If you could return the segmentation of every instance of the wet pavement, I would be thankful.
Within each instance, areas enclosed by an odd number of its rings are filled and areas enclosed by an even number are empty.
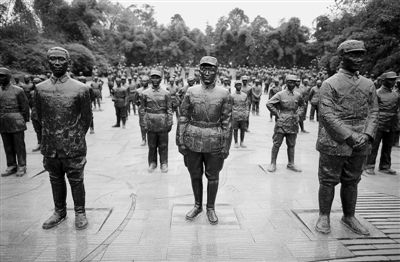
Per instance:
[[[20,179],[14,176],[0,178],[0,261],[235,261],[400,261],[400,204],[399,175],[391,176],[377,172],[377,176],[363,176],[359,187],[358,216],[370,229],[371,235],[367,237],[355,235],[340,223],[341,211],[340,197],[337,193],[332,210],[332,234],[322,235],[314,231],[314,225],[318,215],[317,180],[318,153],[315,149],[318,123],[306,120],[305,125],[310,134],[298,134],[296,149],[296,162],[303,170],[302,174],[286,170],[287,159],[285,142],[281,148],[275,173],[269,173],[265,170],[269,163],[272,143],[273,125],[265,106],[266,96],[262,98],[260,116],[251,116],[250,125],[245,141],[247,148],[232,148],[220,176],[220,185],[216,203],[216,211],[220,221],[217,226],[209,225],[204,212],[193,222],[186,221],[184,215],[194,205],[189,175],[175,144],[176,118],[169,139],[169,171],[166,175],[158,170],[152,173],[147,172],[147,147],[140,146],[141,141],[137,115],[130,114],[126,129],[111,127],[115,122],[114,109],[105,84],[103,95],[102,111],[94,110],[95,134],[87,134],[88,154],[85,172],[86,202],[89,227],[82,231],[75,231],[72,197],[68,189],[68,217],[65,222],[50,230],[42,230],[41,225],[52,212],[53,205],[48,173],[43,171],[41,154],[31,152],[37,142],[30,122],[26,136],[28,174]],[[392,148],[392,167],[400,173],[400,148]],[[0,169],[4,170],[6,165],[4,151],[1,143],[0,154]]]

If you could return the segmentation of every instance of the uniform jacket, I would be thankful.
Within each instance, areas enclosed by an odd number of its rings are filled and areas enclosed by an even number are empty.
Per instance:
[[[22,88],[14,85],[8,84],[4,89],[0,87],[0,133],[13,133],[23,131],[27,129],[26,124],[29,120],[29,105],[28,100]]]
[[[249,114],[249,103],[248,96],[243,92],[237,93],[236,89],[235,92],[231,94],[232,100],[232,120],[239,121],[244,121],[248,120]]]
[[[396,92],[392,92],[392,90],[386,86],[382,85],[377,91],[377,95],[379,108],[379,112],[378,129],[382,131],[387,132],[395,131],[397,124],[397,115],[399,107],[400,100],[400,96]]]
[[[317,106],[319,102],[319,98],[320,88],[317,87],[319,86],[315,86],[311,88],[309,99],[311,104]]]
[[[84,84],[76,80],[72,79],[67,75],[58,79],[53,76],[49,79],[37,85],[37,90],[35,96],[37,115],[42,127],[42,143],[41,152],[46,157],[71,158],[81,156],[85,156],[87,151],[85,136],[89,128],[92,118],[91,104],[89,92],[89,88]]]
[[[259,102],[261,98],[262,92],[262,86],[260,85],[255,85],[251,90],[252,100],[250,101],[255,102]]]
[[[298,124],[300,115],[302,115],[304,110],[304,101],[302,95],[295,90],[291,91],[286,89],[279,92],[269,99],[267,103],[267,107],[273,115],[277,116],[274,132],[279,133],[283,133],[294,134],[298,133]]]
[[[173,118],[171,98],[169,92],[161,87],[157,88],[149,88],[143,91],[141,98],[141,107],[143,107],[145,128],[147,131],[154,132],[166,132],[170,131],[173,123]]]
[[[366,134],[374,138],[377,130],[379,109],[377,99],[375,86],[372,81],[362,76],[354,75],[344,69],[340,69],[336,74],[324,81],[320,89],[320,99],[319,104],[320,116],[318,137],[316,146],[317,150],[328,155],[349,156],[353,154],[366,155],[370,154],[371,146],[369,145],[361,149],[356,152],[344,141],[351,136],[353,132]]]
[[[101,96],[101,84],[98,82],[93,82],[92,84],[91,82],[91,87],[93,91],[94,97],[96,98],[100,98]]]
[[[225,88],[218,86],[208,88],[202,84],[191,87],[188,89],[181,105],[181,114],[179,119],[176,142],[178,146],[182,145],[194,152],[218,152],[229,153],[232,137],[232,105],[229,92]]]
[[[124,86],[120,86],[122,87],[114,87],[113,90],[113,99],[115,107],[123,107],[127,106],[129,97],[127,88]]]

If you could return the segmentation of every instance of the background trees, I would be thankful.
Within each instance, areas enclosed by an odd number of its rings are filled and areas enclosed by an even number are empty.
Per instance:
[[[70,4],[63,0],[10,0],[0,5],[0,63],[22,71],[37,72],[46,70],[45,55],[48,45],[61,45],[72,49],[74,62],[74,71],[91,72],[91,68],[96,65],[105,70],[108,65],[123,62],[127,64],[147,64],[161,63],[169,65],[180,64],[196,64],[202,55],[209,54],[216,55],[222,64],[257,66],[271,65],[280,67],[303,66],[325,67],[330,73],[335,72],[337,65],[336,48],[340,42],[350,38],[360,39],[365,41],[369,54],[363,70],[377,75],[388,69],[400,71],[400,0],[336,0],[332,10],[333,15],[316,17],[313,29],[305,27],[297,17],[284,21],[276,28],[270,26],[266,18],[258,15],[252,22],[242,9],[235,8],[225,16],[221,16],[216,25],[208,25],[204,33],[196,28],[189,28],[179,13],[175,14],[167,25],[158,24],[154,17],[154,8],[149,5],[133,5],[126,7],[108,0],[73,0]]]

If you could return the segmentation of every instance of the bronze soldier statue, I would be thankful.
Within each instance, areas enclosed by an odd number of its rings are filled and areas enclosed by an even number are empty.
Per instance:
[[[139,120],[139,125],[140,125],[142,141],[141,146],[145,146],[146,144],[146,139],[147,133],[145,127],[146,126],[145,123],[143,107],[140,106],[142,94],[148,87],[149,82],[149,78],[147,75],[143,75],[141,78],[140,85],[141,83],[141,87],[137,89],[136,98],[136,105],[138,106]]]
[[[341,62],[341,67],[337,73],[323,82],[320,91],[320,99],[319,104],[320,116],[318,136],[316,148],[320,152],[318,176],[319,180],[319,217],[315,227],[318,232],[325,233],[330,233],[330,213],[336,185],[341,182],[340,194],[343,212],[342,223],[357,234],[368,235],[368,231],[355,217],[355,211],[357,199],[358,184],[361,179],[362,170],[367,156],[371,150],[371,145],[376,133],[378,121],[378,106],[375,86],[372,81],[358,74],[358,71],[361,67],[366,50],[362,41],[352,40],[347,40],[339,45],[338,52]]]
[[[256,79],[254,82],[255,84],[251,90],[251,99],[252,115],[259,115],[259,106],[261,98],[262,92],[262,84],[260,79]]]
[[[121,119],[122,121],[122,128],[125,128],[127,116],[127,108],[129,96],[127,88],[124,86],[122,86],[121,78],[117,78],[115,81],[117,86],[113,88],[113,98],[116,115],[116,124],[111,127],[120,127]]]
[[[101,84],[97,76],[96,75],[93,79],[93,81],[90,85],[93,92],[93,99],[92,104],[93,102],[94,109],[96,109],[96,103],[98,106],[99,111],[101,111],[101,106],[100,101],[102,96],[101,91]]]
[[[19,177],[24,175],[26,172],[26,150],[24,138],[24,133],[27,128],[25,123],[29,121],[29,107],[28,100],[22,88],[11,84],[11,70],[0,66],[0,131],[6,156],[7,168],[0,176],[9,176],[15,174]]]
[[[310,114],[310,121],[314,121],[314,115],[316,115],[316,120],[319,121],[319,114],[318,116],[319,109],[318,111],[319,96],[320,88],[322,84],[322,82],[321,80],[317,80],[316,82],[316,86],[312,87],[310,93],[309,100],[311,105]]]
[[[239,148],[238,139],[238,132],[240,129],[240,147],[246,148],[244,141],[245,133],[247,129],[247,121],[249,117],[249,102],[248,97],[245,92],[241,92],[242,84],[241,80],[236,80],[234,86],[236,91],[231,94],[232,100],[232,124],[234,135],[234,143],[235,148]]]
[[[397,124],[397,115],[400,105],[400,97],[398,93],[391,90],[394,88],[397,76],[395,72],[392,71],[382,74],[382,86],[377,91],[379,110],[379,114],[378,129],[373,142],[371,154],[368,156],[366,166],[365,172],[370,175],[375,175],[375,164],[378,151],[380,144],[382,143],[379,166],[379,171],[386,174],[392,175],[396,175],[397,172],[391,168],[391,153],[395,131]]]
[[[296,172],[301,172],[301,169],[294,164],[295,147],[299,126],[298,128],[299,119],[304,109],[304,102],[301,94],[294,90],[296,84],[297,76],[293,75],[286,75],[286,86],[287,88],[277,93],[267,101],[267,107],[276,118],[276,120],[273,137],[273,146],[271,152],[271,163],[268,169],[269,172],[276,172],[276,161],[280,147],[283,141],[283,138],[286,138],[288,161],[287,168]]]
[[[232,126],[231,122],[232,106],[229,91],[222,87],[216,85],[216,78],[218,70],[218,63],[216,57],[206,56],[200,60],[200,68],[201,84],[192,87],[188,89],[181,105],[181,113],[179,120],[176,140],[179,150],[184,156],[184,162],[191,176],[191,182],[195,200],[194,208],[186,214],[186,219],[192,220],[203,210],[202,203],[203,185],[201,180],[204,172],[208,180],[207,193],[207,216],[210,224],[218,224],[218,218],[215,212],[215,201],[218,189],[219,177],[219,173],[223,166],[224,161],[228,156],[232,138]]]
[[[149,151],[148,156],[149,172],[153,172],[157,166],[157,150],[160,156],[160,162],[161,172],[165,173],[168,172],[168,134],[172,127],[173,116],[171,98],[168,91],[160,87],[162,76],[160,71],[153,69],[150,73],[150,80],[152,84],[152,88],[149,88],[143,91],[141,98],[141,106],[143,109],[148,142]]]
[[[92,120],[92,115],[89,88],[84,84],[76,80],[70,78],[66,71],[71,62],[69,52],[61,47],[54,47],[48,50],[47,56],[52,75],[49,79],[37,85],[37,90],[35,96],[36,108],[39,120],[42,126],[42,137],[41,152],[44,157],[44,167],[49,173],[55,208],[54,213],[42,225],[43,229],[50,229],[62,222],[65,218],[67,213],[66,202],[67,192],[67,188],[65,180],[65,175],[67,176],[71,189],[75,213],[75,225],[76,229],[83,229],[87,227],[88,223],[85,212],[84,168],[86,163],[86,157],[87,149],[85,137]]]

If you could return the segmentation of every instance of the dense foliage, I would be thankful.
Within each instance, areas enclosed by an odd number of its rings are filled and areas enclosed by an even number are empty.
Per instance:
[[[350,38],[360,39],[365,41],[369,54],[364,70],[378,75],[388,69],[400,71],[400,0],[336,0],[330,16],[321,16],[316,18],[314,32],[302,25],[300,20],[295,17],[281,23],[276,29],[270,26],[266,18],[258,16],[251,22],[242,9],[236,7],[226,16],[221,16],[215,26],[208,25],[204,33],[196,28],[190,29],[179,14],[174,15],[167,25],[158,24],[154,17],[154,8],[149,5],[123,7],[122,5],[105,0],[75,0],[69,3],[63,0],[36,0],[32,1],[14,0],[0,5],[0,64],[19,70],[35,73],[44,72],[47,68],[45,58],[47,47],[55,45],[60,45],[70,49],[73,61],[73,71],[89,74],[94,65],[105,69],[107,65],[122,62],[129,64],[148,64],[161,63],[169,65],[179,64],[196,64],[202,55],[209,54],[216,55],[222,64],[257,66],[269,65],[290,67],[295,66],[324,66],[331,72],[335,72],[337,65],[336,48],[339,43]]]

